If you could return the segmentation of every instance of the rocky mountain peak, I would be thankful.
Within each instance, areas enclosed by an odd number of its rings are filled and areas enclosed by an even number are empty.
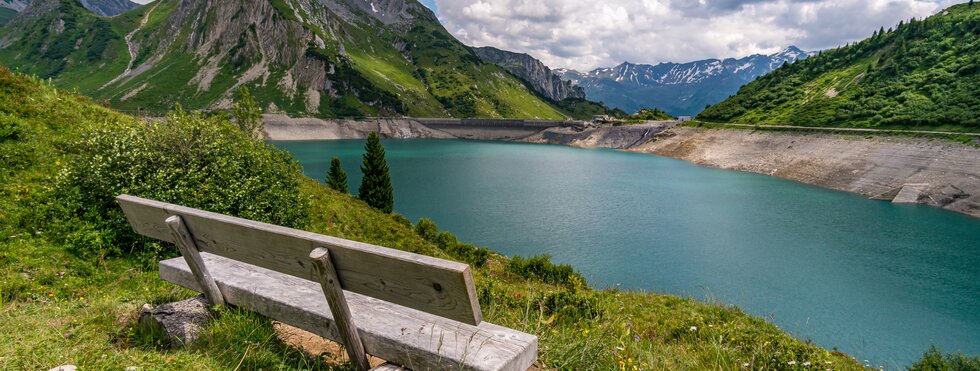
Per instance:
[[[525,81],[538,93],[554,101],[559,101],[569,98],[585,99],[586,95],[582,88],[562,79],[560,75],[549,68],[540,61],[527,54],[506,51],[491,47],[483,47],[479,48],[473,48],[473,52],[483,60],[497,65]]]
[[[706,105],[719,102],[737,91],[739,87],[779,67],[786,62],[792,62],[812,55],[794,46],[790,46],[776,53],[769,55],[758,54],[740,58],[708,59],[685,63],[660,63],[655,65],[624,62],[612,68],[598,68],[585,73],[566,69],[558,70],[562,77],[582,86],[590,97],[630,112],[647,107],[659,107],[676,116],[691,116],[701,111]]]

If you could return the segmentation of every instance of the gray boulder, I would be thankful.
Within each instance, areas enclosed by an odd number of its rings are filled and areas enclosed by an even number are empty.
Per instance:
[[[211,317],[209,306],[203,295],[199,295],[192,298],[178,302],[165,304],[155,307],[144,305],[140,312],[139,319],[139,326],[146,331],[158,331],[171,340],[171,346],[175,347],[190,344],[197,340]]]

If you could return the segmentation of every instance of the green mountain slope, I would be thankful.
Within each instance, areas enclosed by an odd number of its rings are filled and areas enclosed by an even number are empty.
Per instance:
[[[756,124],[782,124],[808,126],[874,127],[887,128],[941,128],[949,130],[980,130],[980,10],[980,6],[961,4],[926,19],[904,22],[895,30],[876,32],[873,37],[852,45],[823,52],[818,56],[787,65],[743,87],[735,96],[704,111],[698,118],[704,120]]]
[[[178,103],[193,109],[226,109],[241,86],[249,87],[269,111],[323,117],[398,115],[426,117],[474,117],[565,118],[559,110],[527,90],[523,83],[493,64],[483,62],[444,29],[432,12],[414,0],[385,0],[369,2],[358,0],[287,0],[210,2],[202,0],[161,0],[113,18],[96,17],[71,0],[47,0],[35,2],[12,26],[0,30],[0,63],[21,71],[52,79],[58,86],[76,88],[119,109],[163,111]]]

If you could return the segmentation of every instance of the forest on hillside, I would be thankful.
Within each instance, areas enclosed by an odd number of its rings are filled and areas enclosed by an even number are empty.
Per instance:
[[[814,57],[786,65],[740,89],[736,95],[721,103],[707,108],[698,118],[707,121],[758,124],[780,124],[810,126],[878,127],[885,128],[924,127],[958,130],[980,130],[980,6],[970,3],[952,7],[924,20],[914,19],[901,23],[894,29],[880,28],[872,37],[851,45],[825,51]]]

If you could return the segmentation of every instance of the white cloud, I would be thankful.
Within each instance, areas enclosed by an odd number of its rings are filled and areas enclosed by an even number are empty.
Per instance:
[[[589,0],[435,0],[442,20],[448,30],[469,45],[493,47],[532,54],[550,66],[583,69],[613,65],[626,61],[638,63],[681,62],[709,58],[746,56],[755,53],[771,53],[791,44],[810,50],[826,49],[865,38],[880,27],[890,27],[905,19],[928,16],[949,5],[966,1],[945,0],[941,3],[929,0]]]

